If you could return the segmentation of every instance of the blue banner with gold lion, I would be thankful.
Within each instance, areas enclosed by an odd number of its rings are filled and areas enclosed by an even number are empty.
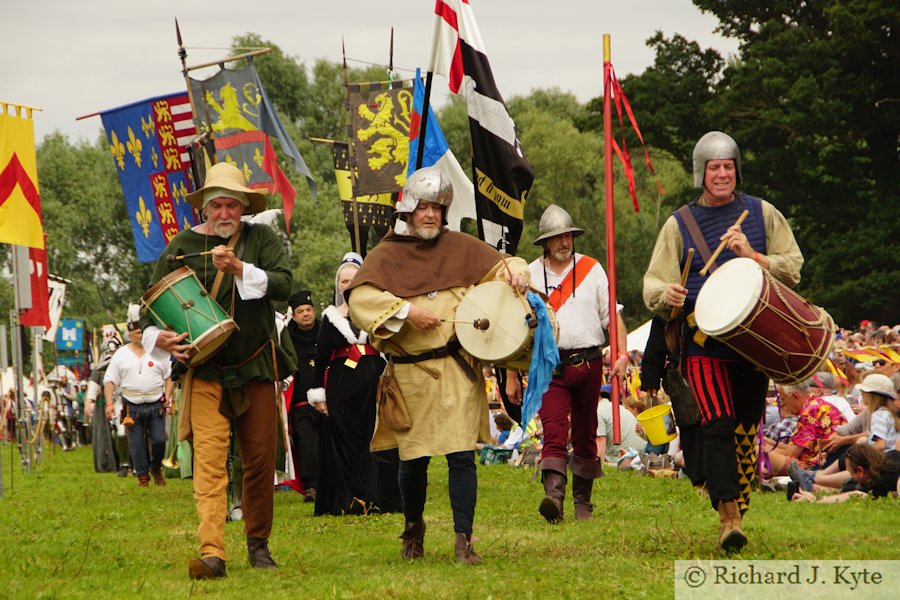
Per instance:
[[[157,259],[166,245],[179,231],[197,223],[197,215],[184,197],[193,190],[190,174],[190,160],[187,148],[195,132],[188,94],[182,92],[148,99],[100,113],[110,150],[123,191],[134,238],[138,261],[151,262]]]

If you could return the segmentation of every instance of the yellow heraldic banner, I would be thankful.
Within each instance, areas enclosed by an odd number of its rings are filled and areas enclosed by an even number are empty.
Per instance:
[[[347,100],[350,116],[348,136],[353,148],[351,167],[357,170],[353,193],[356,197],[399,192],[405,184],[409,152],[409,137],[413,98],[412,80],[396,80],[398,81],[349,84]]]
[[[0,103],[0,176],[0,242],[44,249],[44,241],[38,184],[34,138],[34,127],[32,119],[10,114],[10,109],[23,109],[10,104]]]

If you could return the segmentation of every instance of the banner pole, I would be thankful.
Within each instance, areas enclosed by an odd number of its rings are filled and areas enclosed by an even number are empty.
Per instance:
[[[612,130],[611,97],[611,63],[610,34],[603,34],[603,43],[604,90],[603,97],[604,141],[606,207],[607,270],[609,286],[609,325],[610,369],[615,363],[618,356],[618,327],[616,281],[614,208]],[[621,444],[621,432],[619,419],[620,393],[621,383],[618,376],[611,378],[611,394],[613,425],[613,444]]]
[[[345,91],[345,104],[348,110],[348,124],[347,129],[349,170],[351,182],[351,205],[353,220],[353,240],[352,244],[354,249],[360,256],[365,257],[366,253],[366,249],[361,247],[361,237],[359,223],[357,195],[357,183],[355,158],[352,130],[352,119],[349,115],[350,104],[349,73],[346,57],[345,43],[342,37],[342,72]]]

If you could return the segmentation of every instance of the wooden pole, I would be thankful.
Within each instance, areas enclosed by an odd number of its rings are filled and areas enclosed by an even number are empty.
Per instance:
[[[607,263],[609,305],[610,369],[615,363],[618,356],[618,327],[616,285],[614,207],[612,129],[611,98],[612,89],[611,82],[611,65],[610,34],[603,34],[603,84],[604,148],[605,170]],[[613,423],[613,444],[621,444],[621,431],[619,417],[619,405],[620,382],[618,376],[611,378],[611,395]]]
[[[362,256],[366,254],[365,249],[361,248],[361,240],[359,224],[358,207],[358,203],[356,199],[356,176],[354,147],[351,134],[352,120],[349,115],[350,107],[349,100],[350,96],[349,83],[349,74],[347,65],[345,43],[342,37],[342,56],[343,60],[342,67],[346,103],[348,110],[348,146],[349,170],[351,181],[351,205],[353,222],[354,246],[354,250]]]

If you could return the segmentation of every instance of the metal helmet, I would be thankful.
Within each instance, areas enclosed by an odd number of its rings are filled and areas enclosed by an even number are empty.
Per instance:
[[[453,198],[453,187],[449,177],[438,168],[433,166],[421,168],[408,177],[404,186],[401,200],[395,211],[403,218],[408,214],[413,212],[421,201],[434,203],[446,207],[451,205]]]
[[[564,233],[572,232],[574,238],[584,233],[582,229],[575,227],[572,218],[567,211],[556,205],[550,205],[545,210],[539,222],[539,236],[533,242],[534,245],[541,245],[545,240]]]
[[[729,135],[719,131],[710,131],[703,135],[698,141],[693,151],[693,165],[694,187],[702,188],[707,161],[714,160],[734,159],[737,179],[737,184],[742,183],[741,159],[740,149],[734,139]]]

